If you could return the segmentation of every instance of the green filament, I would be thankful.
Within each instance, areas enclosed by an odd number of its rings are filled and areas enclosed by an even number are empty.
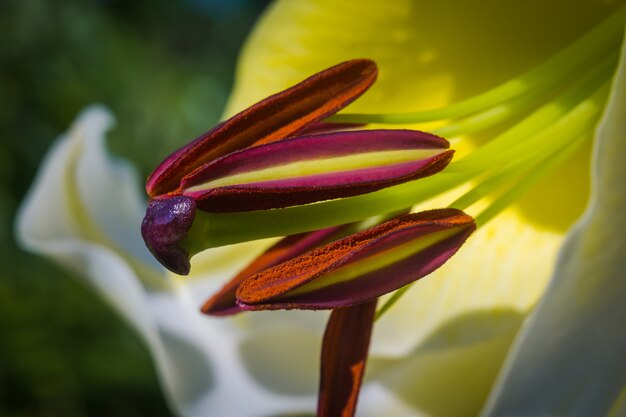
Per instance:
[[[469,135],[491,127],[498,123],[523,112],[535,104],[540,92],[541,91],[537,90],[515,98],[509,101],[475,114],[471,115],[452,124],[431,130],[433,133],[445,138],[451,138],[463,135]]]
[[[548,175],[570,158],[591,135],[591,131],[598,119],[609,90],[608,81],[595,91],[589,98],[573,108],[569,113],[546,131],[536,136],[544,137],[544,133],[553,139],[541,149],[543,156],[536,158],[530,158],[533,164],[525,164],[523,160],[515,162],[500,170],[451,204],[450,207],[463,209],[478,201],[482,198],[493,193],[494,189],[503,184],[509,182],[513,179],[513,184],[475,218],[477,226],[481,227],[517,200],[542,178]],[[380,317],[394,305],[408,289],[409,285],[404,287],[402,293],[398,292],[382,305],[377,314],[376,319]]]
[[[558,122],[562,117],[592,92],[609,77],[614,69],[617,59],[617,53],[612,53],[571,87],[553,101],[541,107],[516,125],[463,159],[454,163],[448,168],[446,172],[472,172],[495,164],[514,159],[527,150],[535,148],[541,149],[543,143],[548,143],[552,141],[551,137],[545,133],[533,140],[527,139],[533,136],[535,132],[543,131],[557,123],[567,123],[571,120],[576,121],[577,115],[573,114],[568,120]]]
[[[381,317],[411,288],[411,285],[406,285],[402,287],[394,292],[392,294],[386,302],[376,311],[374,320],[377,321]]]
[[[330,117],[330,121],[341,123],[411,124],[446,119],[460,118],[498,105],[506,101],[535,89],[540,89],[544,90],[558,85],[569,75],[594,58],[604,56],[606,52],[619,43],[623,29],[623,24],[626,13],[626,7],[622,7],[602,23],[573,43],[522,76],[508,81],[484,93],[446,107],[418,112],[393,114],[341,114]]]
[[[585,143],[585,139],[589,139],[592,136],[588,134],[582,135],[575,139],[553,154],[553,157],[541,164],[533,170],[529,170],[523,178],[506,192],[489,205],[486,209],[477,216],[475,220],[478,227],[481,227],[517,200],[542,178],[544,178],[559,167],[562,163],[566,161]]]

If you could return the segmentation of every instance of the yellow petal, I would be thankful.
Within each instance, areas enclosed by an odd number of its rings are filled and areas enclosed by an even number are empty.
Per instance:
[[[588,0],[546,2],[538,0],[482,3],[460,1],[444,3],[412,0],[351,0],[338,2],[331,0],[284,0],[273,3],[258,24],[245,46],[239,62],[235,88],[225,113],[232,114],[275,92],[279,91],[322,69],[351,58],[367,57],[376,61],[381,69],[379,79],[369,92],[350,107],[350,111],[370,111],[401,112],[436,107],[473,95],[523,72],[552,54],[600,21],[615,5]],[[563,7],[567,7],[567,16],[563,15]]]

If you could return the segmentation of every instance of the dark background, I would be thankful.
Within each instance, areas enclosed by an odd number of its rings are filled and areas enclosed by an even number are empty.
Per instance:
[[[119,416],[170,416],[161,394],[147,350],[132,331],[93,294],[67,272],[45,260],[17,249],[13,235],[14,214],[32,181],[42,157],[57,136],[66,130],[79,111],[91,103],[104,103],[117,117],[117,125],[108,138],[112,151],[133,161],[145,177],[154,165],[178,145],[197,136],[217,122],[232,84],[236,57],[245,37],[268,1],[204,0],[1,0],[0,5],[0,152],[0,399],[0,416]]]

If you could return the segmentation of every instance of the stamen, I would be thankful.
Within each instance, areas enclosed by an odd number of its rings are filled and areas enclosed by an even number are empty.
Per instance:
[[[233,278],[219,291],[210,298],[201,308],[202,312],[209,315],[222,316],[234,314],[242,311],[236,300],[236,290],[246,279],[263,270],[289,260],[325,243],[341,237],[353,227],[352,225],[344,225],[311,232],[285,237],[267,250]]]
[[[418,150],[395,150],[364,153],[321,159],[312,159],[288,163],[255,171],[250,171],[219,178],[186,188],[184,193],[191,193],[224,186],[253,184],[252,183],[273,181],[300,178],[317,175],[386,166],[419,160],[428,159],[441,153],[441,149],[420,149]]]
[[[425,177],[441,171],[451,159],[453,151],[447,150],[449,144],[444,139],[422,132],[406,130],[370,130],[364,131],[343,132],[293,138],[232,153],[202,167],[181,180],[182,194],[193,198],[201,210],[213,212],[231,212],[278,208],[356,195],[371,192],[403,182]]]
[[[229,119],[172,154],[161,163],[148,178],[146,189],[149,196],[153,198],[176,191],[182,178],[197,168],[214,159],[236,150],[255,144],[260,144],[278,141],[290,136],[314,124],[349,104],[366,91],[377,77],[377,66],[370,60],[361,59],[344,62],[321,72],[284,91],[267,98]]]
[[[312,282],[306,285],[284,294],[279,298],[287,298],[293,296],[304,294],[311,291],[324,288],[354,279],[369,273],[389,266],[404,260],[414,254],[438,243],[457,234],[458,230],[443,230],[418,239],[397,246],[385,251],[372,255],[361,261],[355,264],[351,264],[335,270]]]
[[[572,130],[569,137],[576,136],[584,127],[581,123],[585,120],[595,120],[605,101],[602,93],[594,99],[594,114],[579,110],[573,111],[596,88],[609,80],[617,55],[611,54],[552,102],[547,103],[507,131],[461,160],[453,163],[442,173],[416,182],[403,184],[362,196],[351,197],[307,206],[292,207],[279,210],[245,213],[215,214],[200,212],[195,221],[205,226],[203,236],[195,235],[186,245],[191,248],[195,239],[203,240],[205,245],[216,246],[277,235],[286,235],[347,223],[394,210],[401,210],[451,189],[488,172],[516,162],[529,164],[540,155],[550,151],[550,146],[559,148],[561,140],[569,140],[558,129]],[[202,229],[194,228],[193,232]]]
[[[282,309],[286,308],[311,309],[334,308],[362,303],[399,288],[428,274],[440,266],[455,253],[474,229],[473,219],[459,210],[445,209],[406,215],[331,243],[271,268],[262,271],[244,281],[237,290],[237,298],[242,308],[250,310]]]

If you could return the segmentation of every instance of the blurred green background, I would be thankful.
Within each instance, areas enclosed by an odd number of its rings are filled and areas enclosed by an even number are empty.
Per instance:
[[[235,60],[243,41],[268,1],[204,0],[1,0],[0,5],[0,111],[0,238],[2,242],[0,288],[0,416],[170,416],[159,388],[149,355],[134,333],[78,280],[48,261],[18,250],[13,237],[13,220],[18,206],[32,181],[40,161],[55,138],[64,131],[82,108],[95,102],[109,106],[117,118],[117,125],[108,138],[112,151],[133,161],[145,177],[154,165],[176,147],[202,133],[217,122],[233,81]]]

